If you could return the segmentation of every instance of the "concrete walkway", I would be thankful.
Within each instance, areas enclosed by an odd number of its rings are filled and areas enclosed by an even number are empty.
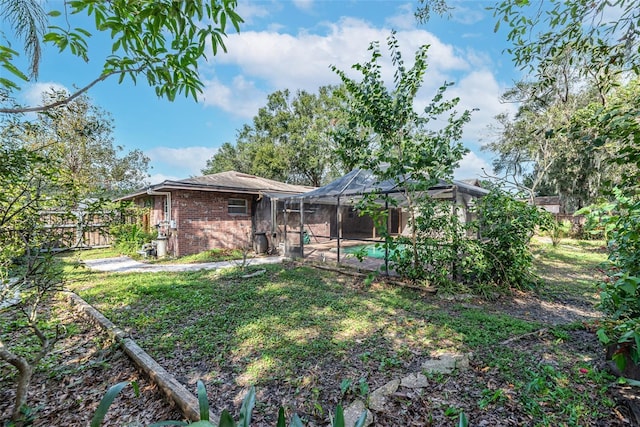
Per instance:
[[[123,255],[122,257],[87,260],[83,262],[89,269],[97,271],[125,273],[134,272],[147,272],[151,273],[160,272],[171,272],[194,271],[203,269],[212,270],[240,266],[243,261],[237,260],[205,263],[185,264],[151,264],[143,263],[132,259]],[[285,257],[279,256],[270,256],[266,257],[249,258],[246,265],[250,266],[281,263]]]

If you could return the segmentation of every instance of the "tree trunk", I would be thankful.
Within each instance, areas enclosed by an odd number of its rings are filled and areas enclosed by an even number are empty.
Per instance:
[[[25,358],[18,356],[7,350],[3,343],[0,340],[0,358],[15,367],[18,371],[18,375],[15,400],[11,418],[13,422],[18,422],[21,415],[20,410],[27,401],[27,394],[33,371],[32,367]]]

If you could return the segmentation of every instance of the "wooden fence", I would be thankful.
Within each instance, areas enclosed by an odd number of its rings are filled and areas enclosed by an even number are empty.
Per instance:
[[[55,250],[99,248],[111,246],[113,240],[109,233],[110,222],[108,216],[104,214],[74,213],[70,214],[64,212],[48,211],[41,213],[41,217],[46,225],[44,227],[49,234],[50,248]]]

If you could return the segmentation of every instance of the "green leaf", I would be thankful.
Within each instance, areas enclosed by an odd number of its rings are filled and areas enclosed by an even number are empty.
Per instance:
[[[244,21],[234,10],[228,9],[227,12],[236,31],[236,32],[240,32],[240,28],[239,24],[244,22]]]
[[[286,421],[285,419],[284,408],[280,406],[278,414],[278,418],[277,422],[276,427],[286,427]]]
[[[349,390],[352,384],[352,380],[350,379],[346,379],[346,378],[342,380],[340,386],[342,396],[343,395]]]
[[[140,397],[140,389],[139,385],[137,381],[132,381],[131,383],[133,388],[135,397]]]
[[[624,371],[625,367],[626,367],[627,361],[624,353],[620,352],[617,353],[616,353],[612,356],[612,360],[613,360],[620,371]]]
[[[74,30],[77,32],[82,34],[87,37],[91,37],[92,35],[89,31],[79,27],[75,28]]]
[[[468,427],[469,424],[466,415],[463,413],[465,412],[461,412],[459,416],[459,418],[458,427]]]
[[[220,16],[220,27],[222,32],[224,32],[226,27],[226,24],[227,16],[225,12],[222,12]]]
[[[202,381],[198,379],[197,384],[197,392],[199,405],[200,419],[201,420],[209,421],[209,406],[207,394],[206,389]]]
[[[0,77],[0,86],[4,87],[7,89],[19,89],[19,86],[10,80]]]
[[[3,61],[2,66],[16,76],[25,81],[29,81],[29,78],[10,62],[4,62]]]
[[[240,410],[238,425],[240,427],[250,427],[251,418],[253,409],[255,405],[256,398],[255,387],[252,386],[247,394],[243,400]]]
[[[225,409],[222,413],[220,417],[219,427],[236,427],[236,424],[229,412]]]
[[[48,12],[47,15],[51,17],[57,17],[61,15],[61,12],[57,10],[52,10]]]
[[[100,427],[109,408],[112,403],[117,396],[123,388],[130,384],[128,381],[124,381],[117,384],[111,387],[103,397],[100,402],[98,407],[95,412],[90,424],[90,427]]]
[[[290,422],[289,427],[304,427],[302,421],[298,415],[294,413]]]
[[[332,422],[332,427],[343,427],[345,426],[344,413],[343,409],[341,405],[336,406],[336,412],[334,418]]]
[[[632,385],[630,386],[640,387],[640,381],[624,377],[621,377],[620,380],[625,384]]]

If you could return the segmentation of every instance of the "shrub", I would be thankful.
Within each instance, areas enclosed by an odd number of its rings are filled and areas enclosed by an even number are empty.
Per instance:
[[[467,291],[487,295],[515,288],[532,287],[539,280],[533,271],[533,256],[529,248],[530,240],[538,228],[549,229],[553,224],[553,218],[546,212],[517,200],[511,195],[499,189],[495,189],[476,203],[477,220],[464,225],[450,201],[428,198],[421,200],[415,217],[416,245],[412,245],[409,237],[401,237],[391,240],[391,265],[398,274],[414,282],[425,282],[447,292]]]
[[[402,276],[414,281],[424,281],[441,289],[449,289],[459,282],[468,282],[469,278],[475,275],[475,267],[480,264],[476,258],[475,242],[467,238],[468,226],[461,222],[450,201],[444,201],[431,198],[427,198],[418,204],[418,213],[415,217],[415,224],[417,237],[415,248],[406,237],[400,237],[394,241],[395,245],[391,261],[394,269]],[[419,259],[421,264],[415,265],[414,259]],[[417,250],[417,257],[412,253]]]
[[[550,224],[548,232],[549,237],[551,238],[552,244],[555,247],[560,243],[561,239],[569,236],[572,230],[572,223],[567,220],[557,221],[559,220],[552,220]]]
[[[156,236],[156,232],[152,233],[145,231],[141,224],[135,223],[123,224],[115,225],[110,228],[110,232],[114,240],[115,247],[125,254],[134,254],[141,249],[142,245],[151,242]]]
[[[600,219],[598,227],[607,236],[608,260],[605,267],[606,277],[600,284],[600,306],[605,316],[602,326],[598,331],[598,337],[603,344],[616,346],[612,357],[623,371],[628,356],[635,363],[640,362],[640,199],[637,195],[632,197],[623,195],[621,191],[614,190],[615,200],[612,204],[602,205],[598,208],[591,208],[589,215]]]
[[[492,189],[490,193],[477,201],[477,211],[478,215],[477,228],[479,235],[481,248],[486,261],[484,270],[479,271],[479,280],[493,282],[501,289],[510,288],[516,288],[520,289],[534,286],[538,280],[533,271],[533,256],[528,244],[538,228],[545,230],[549,228],[552,220],[552,215],[533,206],[517,200],[511,195],[497,188]]]

